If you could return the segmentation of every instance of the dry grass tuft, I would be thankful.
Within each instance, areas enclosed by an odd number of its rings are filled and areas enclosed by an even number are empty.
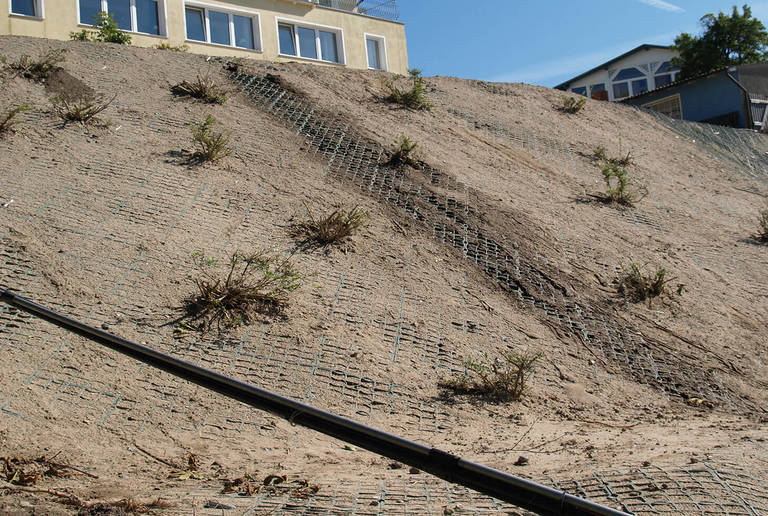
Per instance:
[[[668,272],[663,268],[657,268],[654,272],[647,274],[644,271],[644,267],[631,263],[628,269],[624,269],[622,274],[618,280],[618,292],[631,302],[642,302],[647,300],[650,308],[653,299],[666,295],[671,297],[672,293],[669,289],[669,284],[673,282],[676,278],[668,276]],[[678,284],[675,294],[681,295],[684,289],[684,284]]]
[[[528,387],[528,381],[535,371],[536,362],[541,358],[541,353],[506,351],[501,358],[496,358],[492,361],[484,356],[478,359],[468,358],[464,360],[465,372],[461,377],[440,381],[438,385],[457,394],[467,394],[483,396],[500,401],[515,401],[521,399]]]
[[[24,104],[11,109],[0,119],[0,139],[1,139],[8,134],[15,132],[15,126],[22,124],[21,120],[16,119],[16,116],[23,112],[32,109],[29,105]]]
[[[215,104],[223,104],[226,100],[226,92],[215,81],[212,76],[208,74],[203,76],[198,75],[195,81],[189,82],[185,80],[175,85],[171,86],[170,91],[177,96],[187,96],[201,100],[206,103]]]
[[[95,122],[98,115],[109,107],[117,97],[116,93],[111,99],[107,100],[102,96],[91,97],[85,94],[73,99],[68,99],[64,97],[55,97],[51,99],[55,113],[65,122],[77,122],[84,125]]]
[[[758,220],[759,227],[759,231],[754,235],[754,239],[760,242],[764,243],[768,243],[768,209],[765,209],[760,212]]]
[[[26,78],[38,81],[44,81],[54,72],[60,68],[60,64],[65,60],[66,49],[61,48],[57,49],[51,49],[41,54],[35,60],[29,56],[23,55],[18,61],[9,64],[10,68]]]
[[[308,245],[324,246],[342,242],[349,238],[356,230],[364,226],[369,219],[369,214],[357,206],[347,211],[341,210],[334,210],[329,214],[319,218],[314,217],[309,207],[305,204],[309,220],[295,225],[291,228],[291,235]]]

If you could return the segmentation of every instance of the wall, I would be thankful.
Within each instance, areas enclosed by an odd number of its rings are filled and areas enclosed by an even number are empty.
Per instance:
[[[160,8],[161,13],[164,6],[167,17],[167,37],[132,33],[132,44],[139,46],[152,46],[164,42],[175,46],[185,44],[189,46],[191,52],[220,56],[235,56],[274,61],[301,61],[334,66],[344,66],[278,54],[277,17],[286,18],[308,23],[330,26],[342,29],[347,68],[367,69],[367,51],[363,34],[367,33],[385,37],[388,66],[388,71],[403,74],[408,72],[408,59],[404,24],[307,4],[290,0],[233,0],[225,2],[217,0],[205,0],[197,3],[234,8],[260,14],[262,51],[254,51],[213,44],[186,41],[183,0],[167,0]],[[44,0],[44,18],[40,19],[8,14],[4,21],[0,21],[0,34],[43,37],[53,39],[68,40],[70,32],[79,30],[88,26],[78,24],[77,0]],[[10,0],[0,0],[0,13],[10,13]]]
[[[702,121],[733,112],[739,112],[739,127],[746,127],[747,123],[744,111],[744,100],[742,90],[727,76],[726,72],[719,72],[712,75],[673,86],[632,99],[626,100],[627,104],[641,106],[676,94],[680,95],[683,120]]]

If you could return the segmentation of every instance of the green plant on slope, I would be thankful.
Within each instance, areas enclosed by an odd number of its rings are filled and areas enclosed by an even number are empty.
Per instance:
[[[99,114],[109,107],[116,98],[116,95],[107,101],[103,96],[92,97],[87,95],[82,95],[73,99],[61,97],[55,97],[51,99],[55,111],[64,122],[77,122],[84,125],[94,122]]]
[[[295,225],[292,229],[292,234],[306,242],[321,246],[342,242],[351,236],[354,231],[362,227],[369,218],[369,214],[357,206],[347,211],[343,210],[335,210],[325,216],[318,218],[313,216],[309,207],[305,205],[309,220]]]
[[[213,128],[216,122],[215,118],[209,113],[202,122],[192,124],[191,130],[193,142],[198,149],[193,153],[193,158],[201,162],[215,161],[231,154],[232,150],[229,145],[229,134],[225,132],[216,132]]]
[[[421,71],[417,69],[410,69],[409,76],[412,86],[408,89],[402,89],[396,85],[397,77],[390,79],[384,76],[380,77],[381,84],[388,94],[384,99],[388,102],[395,103],[410,109],[419,110],[428,110],[433,107],[426,95],[426,89],[423,77],[421,77]]]
[[[60,64],[65,60],[66,49],[61,48],[57,49],[50,49],[42,53],[35,59],[27,55],[22,55],[18,61],[9,64],[10,68],[14,70],[26,78],[38,81],[44,81],[54,72],[60,68]]]
[[[582,97],[578,98],[569,96],[562,96],[562,102],[563,104],[561,110],[567,113],[572,114],[577,113],[582,110],[586,102],[586,98]]]
[[[528,386],[528,381],[535,371],[537,361],[541,358],[541,354],[528,351],[521,352],[513,351],[507,351],[502,354],[501,358],[496,358],[492,361],[485,356],[475,359],[468,358],[464,360],[465,371],[460,377],[440,381],[439,386],[459,394],[468,394],[484,396],[501,401],[519,400],[526,393]]]
[[[202,319],[200,329],[233,327],[243,323],[249,323],[256,314],[264,314],[273,315],[281,312],[289,305],[289,294],[299,288],[305,275],[298,271],[290,259],[284,256],[263,250],[249,253],[234,252],[230,257],[226,268],[222,272],[217,261],[197,252],[192,256],[199,273],[194,282],[198,292],[192,299],[192,307],[196,316]]]
[[[94,31],[83,29],[77,32],[70,32],[70,39],[77,41],[87,41],[102,42],[129,45],[131,44],[131,35],[119,29],[117,24],[114,20],[113,14],[101,11],[95,15],[95,24],[96,30]]]
[[[201,100],[207,103],[223,104],[226,99],[226,92],[218,85],[210,74],[203,75],[205,76],[198,75],[195,81],[189,82],[185,80],[175,85],[171,86],[170,90],[174,95],[181,96],[187,96]]]
[[[615,157],[608,157],[604,147],[596,147],[593,152],[593,161],[600,169],[607,188],[603,200],[627,206],[631,205],[643,199],[648,193],[647,187],[630,176],[630,167],[634,166],[634,159],[629,151],[625,156]]]
[[[669,276],[667,271],[663,268],[658,268],[650,274],[644,273],[644,268],[632,262],[628,268],[624,269],[618,281],[618,291],[627,299],[632,302],[642,302],[647,300],[650,308],[653,299],[666,295],[672,295],[668,287],[676,278]],[[678,284],[676,291],[676,295],[681,295],[684,289],[684,284]]]
[[[418,164],[418,160],[414,156],[414,152],[418,144],[403,134],[399,139],[394,142],[395,146],[388,164],[397,166],[404,165],[414,166]]]
[[[768,243],[768,209],[765,209],[760,212],[758,220],[759,228],[759,232],[753,237],[757,240],[764,243]]]
[[[171,43],[163,42],[154,46],[155,49],[172,51],[177,52],[188,52],[189,48],[188,45],[184,44],[176,46],[169,44]]]
[[[6,135],[15,131],[15,127],[23,122],[15,117],[21,113],[31,109],[30,105],[24,104],[11,109],[4,115],[0,118],[0,138],[2,138]]]

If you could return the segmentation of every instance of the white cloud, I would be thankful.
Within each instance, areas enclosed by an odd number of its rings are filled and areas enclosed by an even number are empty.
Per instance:
[[[683,8],[661,0],[638,0],[640,2],[659,9],[672,12],[686,12]]]

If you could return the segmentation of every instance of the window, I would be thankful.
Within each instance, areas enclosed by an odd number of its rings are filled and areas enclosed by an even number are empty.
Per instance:
[[[674,66],[668,61],[661,64],[655,72],[654,82],[656,89],[670,84],[675,81],[680,69]]]
[[[165,35],[164,18],[160,16],[162,5],[156,0],[79,0],[79,24],[92,25],[97,21],[99,12],[106,12],[113,15],[114,20],[120,30],[157,35]]]
[[[310,59],[344,64],[343,47],[342,42],[343,38],[341,29],[291,24],[284,22],[278,22],[279,54],[284,55],[295,56]]]
[[[682,119],[682,112],[680,95],[676,95],[649,103],[643,105],[643,107],[654,110],[665,115],[678,120]]]
[[[627,97],[629,96],[629,86],[628,82],[623,82],[621,83],[617,83],[613,84],[613,94],[616,99]]]
[[[368,69],[387,70],[388,66],[387,63],[385,38],[382,36],[377,36],[369,34],[365,34],[365,35]]]
[[[11,0],[11,14],[41,18],[43,17],[42,10],[42,0]]]
[[[647,79],[641,79],[632,81],[632,89],[633,95],[637,95],[644,92],[648,91],[648,83]]]
[[[259,25],[259,17],[257,13],[249,13],[238,11],[231,12],[199,6],[187,5],[185,9],[186,39],[192,41],[196,41],[253,50],[260,50]]]
[[[584,87],[578,87],[574,88],[571,90],[573,93],[585,96],[587,95],[587,90],[586,86],[582,86]]]

